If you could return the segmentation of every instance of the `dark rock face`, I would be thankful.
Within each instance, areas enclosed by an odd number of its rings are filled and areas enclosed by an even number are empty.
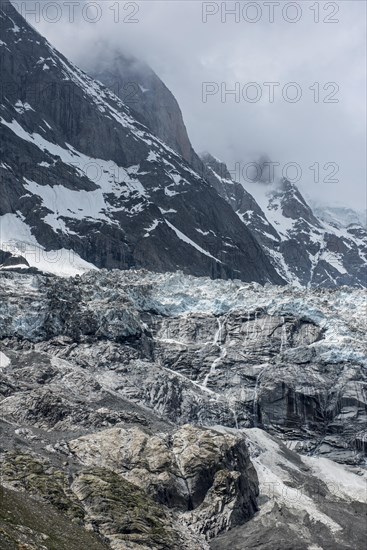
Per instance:
[[[358,482],[365,451],[366,399],[364,328],[361,313],[364,306],[364,291],[344,288],[333,290],[301,290],[229,281],[214,281],[175,274],[160,275],[143,271],[100,271],[68,279],[11,273],[0,274],[0,409],[3,433],[0,460],[2,482],[41,500],[94,532],[110,549],[145,548],[201,550],[229,545],[234,531],[241,549],[246,540],[266,542],[269,531],[278,525],[279,544],[308,517],[299,545],[300,549],[330,539],[335,549],[349,548],[348,543],[363,540],[359,529],[352,536],[340,531],[356,523],[342,512],[351,505],[358,515],[363,508]],[[337,468],[336,476],[345,482],[335,495],[335,483],[325,476]],[[288,498],[286,491],[297,492]]]
[[[157,136],[181,156],[198,171],[201,166],[201,161],[193,149],[189,139],[180,108],[174,96],[161,80],[148,65],[137,59],[117,52],[113,53],[109,52],[107,57],[103,54],[97,55],[83,68],[95,79],[101,82],[118,96],[125,103],[140,116],[140,120]]]
[[[262,426],[296,442],[299,448],[323,449],[327,456],[351,463],[359,461],[360,436],[365,418],[363,355],[363,340],[359,342],[358,312],[363,303],[363,291],[294,291],[249,286],[243,287],[238,283],[230,283],[211,289],[214,294],[201,304],[202,294],[211,291],[207,281],[174,276],[160,276],[142,272],[121,274],[103,272],[72,279],[45,278],[3,274],[2,305],[0,309],[1,329],[0,335],[3,341],[20,342],[16,345],[26,352],[19,372],[36,386],[16,413],[17,396],[12,396],[15,421],[31,420],[40,427],[63,425],[71,418],[86,426],[98,418],[90,412],[78,417],[77,404],[69,395],[62,398],[57,390],[57,369],[44,359],[43,353],[50,353],[83,367],[95,369],[98,375],[95,381],[90,378],[86,391],[99,393],[104,385],[139,404],[148,406],[174,423],[222,424],[233,427]],[[219,291],[225,304],[220,312],[212,311]],[[337,317],[341,312],[345,328],[339,328]],[[119,417],[111,413],[109,422],[116,423]],[[340,304],[335,315],[333,300]],[[5,387],[11,388],[13,382],[9,379]],[[32,368],[35,362],[39,365],[36,373]],[[15,279],[19,289],[12,289]]]
[[[2,78],[0,100],[0,148],[2,161],[0,165],[0,215],[2,256],[7,255],[6,264],[0,256],[1,268],[25,269],[28,263],[34,269],[55,272],[60,268],[54,257],[61,252],[63,266],[71,264],[73,275],[94,266],[112,268],[147,268],[160,272],[180,270],[197,276],[208,275],[213,278],[239,278],[245,281],[272,282],[281,285],[283,281],[312,286],[366,285],[364,266],[367,255],[367,238],[365,228],[357,225],[341,228],[317,219],[296,188],[284,181],[261,206],[239,183],[233,182],[225,166],[208,154],[200,160],[192,149],[177,101],[153,71],[138,61],[118,54],[109,62],[102,60],[89,70],[113,90],[93,80],[69,62],[29,26],[8,2],[3,2],[1,16],[1,42]],[[131,104],[126,100],[124,85],[116,87],[121,78],[133,82],[136,101]],[[123,92],[122,101],[112,91]]]
[[[134,118],[134,112],[105,87],[94,81],[70,63],[29,26],[9,3],[2,4],[1,19],[2,82],[0,114],[1,120],[1,167],[0,208],[3,250],[8,251],[10,242],[27,251],[23,254],[29,262],[36,250],[48,251],[71,250],[85,260],[99,267],[116,268],[144,267],[159,271],[174,271],[178,269],[197,275],[208,275],[214,278],[241,278],[248,280],[282,282],[256,240],[231,209],[218,195],[185,161]],[[33,257],[32,266],[53,270],[52,262],[47,255],[43,265]]]

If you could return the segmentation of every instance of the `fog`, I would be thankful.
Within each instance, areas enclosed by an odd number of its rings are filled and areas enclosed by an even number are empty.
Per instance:
[[[172,91],[180,104],[193,146],[198,152],[206,150],[223,160],[238,179],[243,175],[246,163],[266,153],[278,166],[278,174],[283,173],[298,183],[305,195],[332,205],[337,203],[362,210],[366,203],[366,184],[365,31],[366,3],[358,1],[318,2],[269,2],[232,2],[160,1],[120,2],[105,0],[97,3],[83,0],[79,2],[43,2],[37,16],[28,13],[26,18],[64,54],[78,65],[85,66],[103,49],[116,50],[135,55],[148,63]],[[22,13],[29,12],[35,2],[14,2]]]

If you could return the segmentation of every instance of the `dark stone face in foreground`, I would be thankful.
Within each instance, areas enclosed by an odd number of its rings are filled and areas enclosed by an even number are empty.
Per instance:
[[[358,547],[363,539],[361,518],[365,480],[361,468],[366,417],[363,331],[360,314],[364,305],[363,291],[349,289],[308,291],[221,281],[139,271],[104,271],[70,279],[2,273],[0,289],[0,408],[3,434],[0,458],[2,482],[13,489],[26,491],[25,506],[31,506],[32,498],[40,498],[46,507],[51,505],[57,526],[70,519],[99,535],[95,543],[118,549],[129,547],[207,549],[208,540],[212,548],[276,547],[308,548],[313,545],[341,549]],[[31,515],[32,529],[24,540],[35,541],[41,532],[50,532]],[[10,531],[20,540],[19,525]]]

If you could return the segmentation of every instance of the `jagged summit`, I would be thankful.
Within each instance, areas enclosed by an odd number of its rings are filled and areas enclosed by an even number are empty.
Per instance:
[[[367,283],[365,267],[367,259],[367,233],[364,227],[358,224],[344,227],[317,217],[302,195],[297,186],[284,178],[267,185],[257,182],[243,184],[233,181],[225,164],[207,154],[201,157],[207,168],[207,178],[219,193],[232,207],[243,222],[249,227],[271,259],[274,266],[284,279],[293,284],[308,286],[331,286],[348,285],[365,287]]]

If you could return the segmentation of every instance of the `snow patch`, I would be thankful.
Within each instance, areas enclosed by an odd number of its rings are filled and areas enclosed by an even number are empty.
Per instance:
[[[169,189],[169,185],[168,187],[165,187],[164,192],[165,190],[165,195],[168,196],[172,197],[179,194],[178,192],[173,190]]]
[[[111,223],[111,221],[104,212],[107,207],[102,190],[98,189],[94,191],[79,190],[75,191],[60,185],[52,187],[48,185],[40,185],[30,180],[24,178],[26,182],[25,187],[31,194],[40,196],[44,206],[53,213],[46,216],[48,224],[55,230],[60,229],[60,217],[82,220],[82,219],[101,220]]]
[[[302,461],[307,465],[318,478],[326,484],[329,490],[335,496],[344,500],[356,501],[364,503],[367,503],[367,472],[363,471],[360,476],[350,471],[343,465],[334,462],[324,457],[320,457],[300,456]]]
[[[252,460],[258,475],[260,488],[260,494],[266,495],[270,500],[270,507],[275,502],[282,506],[289,509],[296,515],[306,512],[314,523],[320,522],[326,526],[330,531],[334,533],[341,530],[341,526],[328,516],[317,508],[316,502],[309,497],[299,488],[294,488],[291,472],[288,468],[298,470],[297,466],[293,464],[283,455],[279,446],[271,436],[262,430],[255,428],[244,430],[250,442],[250,452]],[[260,514],[265,514],[267,510],[267,504],[260,509]]]
[[[18,100],[15,105],[14,107],[16,111],[20,114],[22,114],[27,111],[31,110],[34,111],[34,109],[30,106],[28,102],[23,103],[21,100]]]
[[[165,220],[167,224],[176,234],[178,238],[187,244],[188,244],[197,250],[201,253],[213,259],[219,263],[223,263],[208,252],[202,248],[193,241],[183,233],[179,230],[172,224],[166,220]]]
[[[156,152],[151,150],[148,155],[147,160],[147,161],[152,162],[160,160]]]
[[[5,368],[10,365],[11,361],[10,360],[4,353],[0,351],[0,370],[4,368]]]
[[[37,241],[30,228],[25,222],[20,213],[16,214],[6,214],[0,217],[0,248],[13,254],[19,255],[25,258],[31,267],[35,267],[41,271],[67,277],[72,276],[79,275],[87,271],[98,269],[92,264],[87,262],[72,250],[62,249],[47,251]]]
[[[177,210],[171,209],[166,210],[162,208],[159,208],[159,209],[162,214],[177,213]]]
[[[150,233],[154,231],[161,221],[162,220],[154,220],[150,227],[145,229],[146,233],[144,234],[144,238],[146,238],[150,236]]]

